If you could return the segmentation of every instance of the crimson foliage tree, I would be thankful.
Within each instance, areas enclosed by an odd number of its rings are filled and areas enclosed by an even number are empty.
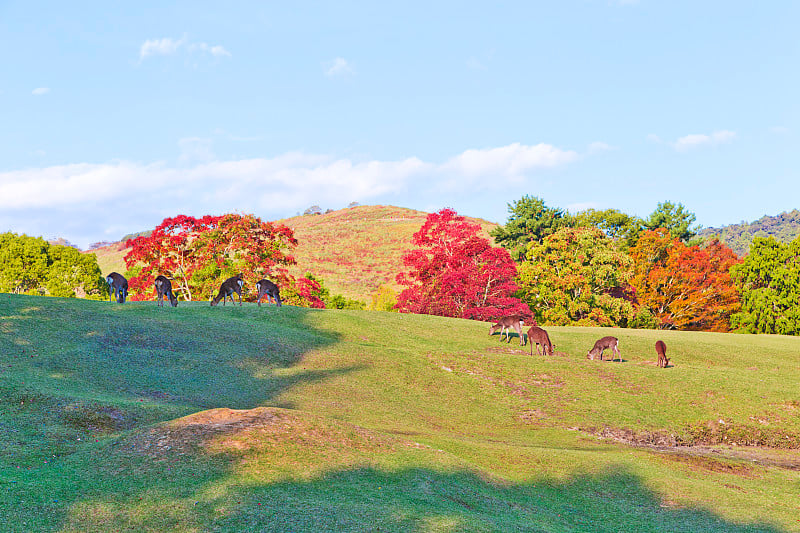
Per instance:
[[[501,248],[493,248],[487,239],[480,236],[480,226],[467,221],[451,209],[443,209],[436,213],[429,214],[424,225],[413,235],[412,242],[417,248],[410,251],[403,258],[404,263],[410,270],[397,276],[397,282],[407,287],[398,297],[397,309],[404,312],[486,320],[509,314],[531,315],[529,307],[513,295],[517,288],[514,279],[516,275],[516,266],[508,252]]]
[[[297,243],[290,228],[262,221],[253,215],[228,214],[220,216],[206,216],[199,218],[182,215],[165,219],[150,235],[137,237],[126,242],[132,250],[124,257],[129,270],[129,285],[133,299],[142,299],[153,290],[154,277],[160,273],[172,279],[174,288],[188,300],[207,297],[218,287],[220,280],[240,272],[244,274],[245,279],[256,280],[270,275],[286,283],[290,278],[283,267],[297,263],[293,257],[284,252]]]

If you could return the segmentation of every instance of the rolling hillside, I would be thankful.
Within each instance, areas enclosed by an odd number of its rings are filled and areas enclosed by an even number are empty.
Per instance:
[[[299,216],[276,221],[293,229],[299,242],[294,252],[298,265],[291,270],[292,274],[298,276],[308,272],[322,278],[332,294],[339,294],[364,301],[382,284],[395,285],[395,277],[402,267],[402,254],[411,247],[411,237],[424,224],[427,213],[410,209],[390,206],[357,206],[319,215]],[[124,273],[126,269],[122,259],[127,250],[121,248],[122,242],[95,249],[103,275],[113,271]],[[498,225],[483,220],[466,217],[471,221],[480,224],[489,239],[488,231]]]
[[[767,237],[772,236],[782,243],[788,243],[800,236],[800,211],[795,209],[789,212],[784,212],[776,216],[765,216],[756,221],[749,223],[743,221],[739,224],[733,224],[716,228],[706,228],[698,232],[700,236],[706,238],[717,237],[734,251],[738,256],[742,257],[748,253],[752,242],[755,237]]]
[[[177,308],[158,308],[151,302],[124,304],[0,294],[0,514],[8,531],[704,531],[800,531],[796,492],[800,479],[800,338],[582,328],[548,328],[558,350],[553,357],[531,356],[526,347],[498,342],[484,323],[420,315],[248,305],[223,308],[184,302]],[[584,356],[594,339],[609,333],[620,337],[622,363],[588,361]],[[655,368],[653,342],[665,339],[673,365],[666,369]]]

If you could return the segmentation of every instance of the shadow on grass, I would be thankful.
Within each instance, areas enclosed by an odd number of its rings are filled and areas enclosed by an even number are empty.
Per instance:
[[[289,306],[273,307],[210,308],[207,303],[185,304],[177,308],[159,308],[152,302],[118,304],[106,302],[0,294],[0,368],[3,372],[0,395],[0,458],[11,467],[30,467],[79,450],[88,440],[217,407],[244,409],[273,404],[281,393],[300,383],[318,381],[360,369],[356,367],[304,369],[301,364],[304,354],[339,342],[336,334],[315,329],[307,315],[320,311]]]
[[[162,465],[165,470],[156,482],[146,476],[121,491],[109,479],[99,481],[100,495],[74,503],[58,524],[59,531],[138,531],[195,530],[225,532],[252,531],[481,531],[600,532],[702,531],[779,533],[783,529],[764,523],[738,523],[724,519],[708,509],[678,507],[647,488],[640,478],[624,471],[595,475],[580,475],[564,480],[541,479],[521,484],[492,483],[469,471],[444,472],[428,468],[410,468],[392,472],[366,467],[339,470],[308,481],[259,482],[251,478],[219,483],[225,475],[203,480],[209,470],[195,471],[188,461]]]

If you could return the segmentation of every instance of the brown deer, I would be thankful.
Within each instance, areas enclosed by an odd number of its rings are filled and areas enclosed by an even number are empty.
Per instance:
[[[159,307],[163,307],[163,297],[166,295],[172,307],[177,307],[178,303],[177,297],[173,294],[171,281],[167,277],[160,275],[155,278],[154,284],[157,294]]]
[[[112,272],[105,278],[109,287],[109,295],[110,301],[116,299],[117,302],[121,304],[125,303],[126,298],[128,294],[128,282],[126,278],[117,272]]]
[[[663,341],[659,340],[655,343],[655,349],[657,353],[658,357],[657,366],[661,368],[665,368],[668,366],[670,359],[666,357],[666,345]]]
[[[268,303],[275,303],[279,307],[282,305],[278,286],[273,282],[266,279],[262,279],[255,284],[258,292],[258,306],[261,306],[261,298],[266,295]]]
[[[495,322],[490,328],[490,336],[500,329],[501,333],[500,337],[501,343],[503,334],[505,331],[507,342],[510,342],[510,330],[513,328],[518,334],[520,341],[520,346],[524,346],[524,338],[522,334],[522,325],[524,325],[524,318],[518,315],[503,316]]]
[[[539,355],[540,347],[541,346],[542,355],[553,355],[556,346],[552,344],[548,334],[545,330],[535,325],[528,329],[527,334],[527,340],[530,345],[531,355],[533,355],[534,343],[536,346],[537,355]]]
[[[587,358],[593,360],[599,356],[600,360],[603,361],[603,353],[605,349],[612,349],[613,351],[611,360],[614,361],[614,352],[618,357],[620,361],[622,361],[620,353],[618,349],[618,338],[611,336],[606,336],[596,341],[592,349],[587,353]]]
[[[244,282],[242,278],[242,274],[240,273],[233,277],[226,279],[221,285],[217,296],[213,297],[210,302],[210,306],[215,306],[222,300],[224,306],[227,298],[229,297],[234,305],[235,301],[232,295],[236,293],[239,297],[241,307],[242,301],[241,293]]]

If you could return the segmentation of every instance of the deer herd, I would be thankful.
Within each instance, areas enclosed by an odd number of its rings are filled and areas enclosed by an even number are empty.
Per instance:
[[[532,356],[535,344],[537,355],[554,355],[555,347],[546,331],[539,326],[534,320],[524,336],[521,328],[525,323],[525,317],[518,315],[503,316],[491,325],[489,334],[492,335],[499,330],[501,343],[505,334],[506,343],[511,341],[511,329],[517,333],[520,346],[524,346],[527,338]],[[235,306],[234,293],[238,296],[240,307],[242,303],[242,290],[245,282],[241,273],[225,280],[221,285],[216,296],[211,296],[210,305],[215,307],[221,300],[224,305],[228,297]],[[606,336],[597,340],[587,354],[587,358],[593,360],[598,358],[602,361],[605,350],[610,350],[612,362],[616,358],[622,363],[621,355],[618,346],[618,338],[611,336]],[[123,304],[128,296],[128,280],[116,271],[105,277],[109,287],[109,298]],[[261,279],[256,284],[258,294],[257,303],[260,308],[262,299],[266,296],[268,303],[275,303],[279,308],[282,304],[278,286],[270,280]],[[163,307],[163,300],[166,295],[172,307],[177,307],[178,301],[172,290],[172,284],[169,278],[159,274],[154,282],[159,307]],[[666,344],[660,339],[655,345],[658,367],[665,368],[669,365],[670,359],[666,357]]]
[[[238,295],[240,307],[242,303],[242,290],[244,283],[243,277],[241,273],[224,281],[221,285],[216,296],[211,296],[210,305],[215,307],[221,301],[225,305],[227,298],[231,299],[232,304],[236,304],[232,294]],[[113,272],[105,278],[109,287],[109,300],[115,300],[119,303],[124,303],[128,293],[128,282],[126,278],[117,272]],[[158,306],[162,308],[165,295],[173,308],[178,306],[178,300],[172,290],[172,283],[166,276],[160,275],[155,278],[154,285],[156,291]],[[279,308],[282,304],[278,287],[273,281],[262,279],[255,284],[259,295],[257,301],[260,308],[262,297],[267,296],[267,303],[274,302]]]
[[[536,355],[553,355],[555,350],[547,331],[538,326],[535,319],[524,336],[522,332],[522,327],[525,323],[525,317],[518,315],[503,316],[490,325],[489,335],[494,335],[499,329],[501,343],[505,332],[506,342],[511,342],[510,333],[512,329],[517,332],[520,346],[525,346],[526,338],[532,355],[536,344]],[[598,358],[602,362],[605,350],[610,350],[612,362],[616,358],[622,363],[621,355],[618,346],[618,338],[611,336],[606,336],[597,340],[594,345],[587,353],[587,359],[594,360]],[[657,367],[666,369],[671,359],[666,357],[666,344],[660,339],[654,344],[657,356]]]

